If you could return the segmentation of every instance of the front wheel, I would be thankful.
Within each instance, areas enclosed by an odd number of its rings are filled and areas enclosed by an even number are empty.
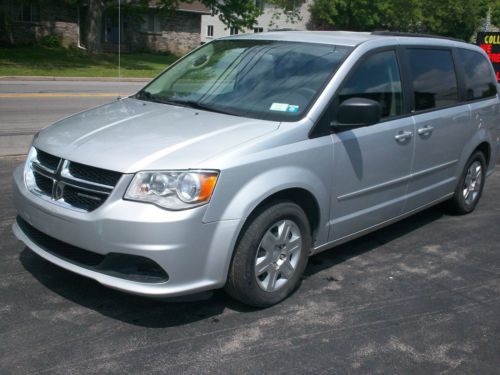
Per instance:
[[[289,202],[280,202],[265,209],[252,220],[245,228],[237,245],[230,269],[229,276],[225,289],[234,298],[244,303],[258,307],[266,307],[278,303],[290,295],[298,286],[307,263],[308,256],[311,245],[311,238],[309,222],[303,210],[296,204]]]
[[[482,152],[478,151],[473,154],[469,159],[463,172],[460,179],[454,195],[450,201],[450,207],[452,211],[458,214],[466,214],[472,212],[477,205],[481,196],[484,187],[486,168],[486,161]]]

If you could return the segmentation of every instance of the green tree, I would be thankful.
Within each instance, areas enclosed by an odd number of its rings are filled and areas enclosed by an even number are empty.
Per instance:
[[[385,1],[383,7],[381,7],[382,14],[380,16],[381,21],[379,27],[383,29],[396,31],[409,32],[417,32],[422,22],[423,17],[421,4],[423,0],[393,0],[389,1]]]
[[[422,0],[422,8],[423,18],[421,27],[421,31],[436,34],[457,38],[469,41],[485,16],[484,7],[484,3],[479,0],[441,0],[438,2],[431,0]]]
[[[312,23],[319,29],[341,29],[357,31],[383,30],[409,32],[419,32],[436,34],[469,40],[485,16],[488,5],[493,2],[498,4],[500,0],[388,0],[371,1],[367,0],[315,0],[310,7]],[[497,18],[500,11],[498,5],[493,6]]]
[[[388,1],[354,0],[315,0],[311,5],[309,9],[311,13],[311,19],[315,26],[320,29],[339,29],[362,31],[371,30],[380,26],[382,9],[386,7]]]
[[[491,20],[492,24],[498,27],[500,27],[500,0],[492,0],[494,1],[490,1],[489,8],[491,11]]]

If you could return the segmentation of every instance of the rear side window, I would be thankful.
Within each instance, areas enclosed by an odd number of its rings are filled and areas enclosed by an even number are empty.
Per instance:
[[[339,104],[350,98],[357,97],[371,99],[379,102],[382,107],[382,117],[389,117],[401,115],[403,111],[402,89],[400,77],[396,55],[394,51],[384,51],[372,55],[355,68],[352,74],[339,93]]]
[[[418,49],[408,49],[409,68],[411,73],[414,95],[414,100],[415,110],[423,110],[452,105],[459,101],[458,88],[455,70],[451,51],[447,50],[429,49]]]
[[[490,97],[496,95],[497,91],[495,77],[494,77],[490,66],[490,62],[482,55],[480,53],[464,49],[459,49],[458,51],[459,59],[464,69],[466,90],[466,100],[472,100]]]

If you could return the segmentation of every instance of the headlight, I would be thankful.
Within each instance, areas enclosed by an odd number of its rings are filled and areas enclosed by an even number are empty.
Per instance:
[[[30,192],[34,190],[36,186],[35,177],[33,172],[32,163],[37,160],[37,152],[35,148],[31,147],[28,154],[26,162],[24,168],[24,178],[25,184],[27,188]]]
[[[130,184],[125,194],[124,199],[152,203],[167,209],[174,210],[179,210],[186,209],[202,205],[206,203],[210,200],[218,178],[218,172],[214,171],[146,171],[137,173]]]

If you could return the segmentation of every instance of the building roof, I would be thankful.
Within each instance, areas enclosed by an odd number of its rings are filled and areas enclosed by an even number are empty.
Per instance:
[[[176,10],[179,11],[204,14],[208,15],[211,14],[210,8],[209,8],[199,1],[195,0],[191,2],[187,2],[179,1],[177,5]],[[150,8],[154,8],[158,7],[160,1],[156,0],[149,0],[148,4]]]
[[[195,1],[188,3],[189,2],[184,2],[180,1],[176,9],[178,11],[182,11],[196,13],[207,14],[211,14],[211,12],[209,8],[199,1]]]

